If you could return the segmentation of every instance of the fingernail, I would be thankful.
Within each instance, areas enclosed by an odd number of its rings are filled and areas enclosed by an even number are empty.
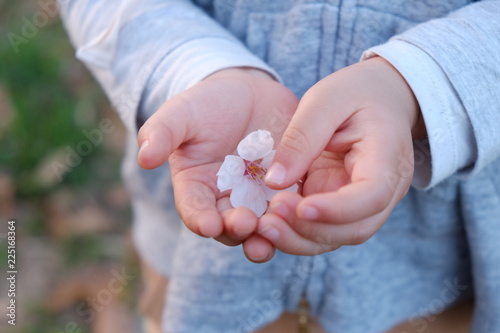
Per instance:
[[[263,236],[265,238],[271,241],[276,241],[279,239],[280,233],[277,229],[270,225],[263,228],[263,229],[259,231],[259,234]]]
[[[266,260],[269,255],[270,254],[265,254],[261,257],[251,257],[251,261],[252,260],[256,262],[260,262]]]
[[[310,206],[306,206],[302,208],[299,213],[300,217],[309,220],[317,220],[320,216],[319,211],[314,207]]]
[[[283,202],[279,201],[275,203],[272,203],[269,208],[270,212],[280,216],[281,217],[285,219],[287,218],[289,214],[289,210],[287,206]]]
[[[285,179],[286,175],[286,168],[281,164],[277,162],[271,166],[266,175],[265,180],[266,182],[273,183],[278,185],[282,184]]]
[[[145,149],[150,143],[150,141],[146,139],[146,140],[143,141],[140,147],[139,151],[141,151]]]

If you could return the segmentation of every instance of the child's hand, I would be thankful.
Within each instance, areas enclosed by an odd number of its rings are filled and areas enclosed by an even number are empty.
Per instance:
[[[268,241],[257,235],[251,236],[256,229],[258,220],[254,213],[243,207],[233,209],[229,201],[228,193],[221,194],[217,187],[216,175],[226,155],[235,154],[236,146],[248,133],[258,129],[268,129],[276,141],[280,139],[292,114],[296,109],[298,102],[295,96],[287,88],[273,80],[267,73],[254,69],[233,68],[217,72],[196,85],[166,102],[144,125],[140,130],[138,140],[141,147],[138,158],[140,166],[147,169],[155,168],[169,160],[171,169],[177,210],[187,227],[197,234],[208,237],[213,237],[228,245],[236,245],[247,239],[255,252],[250,251],[252,259],[256,261],[267,259],[261,253],[272,256],[274,249]]]
[[[270,213],[264,215],[259,222],[258,231],[279,249],[288,253],[302,255],[313,255],[333,250],[342,245],[360,244],[370,238],[384,223],[394,207],[408,191],[413,173],[413,156],[412,135],[424,135],[425,131],[416,99],[402,76],[384,59],[376,57],[341,70],[320,81],[305,94],[282,139],[278,146],[274,161],[267,174],[266,181],[269,186],[280,189],[291,185],[306,174],[303,190],[304,198],[295,193],[278,193],[270,203]],[[256,251],[247,246],[246,251]]]

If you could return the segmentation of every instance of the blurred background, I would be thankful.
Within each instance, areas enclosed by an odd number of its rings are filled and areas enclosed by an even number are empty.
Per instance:
[[[58,16],[45,4],[55,2],[51,0],[0,0],[0,247],[1,286],[0,303],[1,310],[0,332],[138,332],[137,298],[140,288],[138,262],[131,243],[129,232],[131,216],[128,196],[120,180],[120,166],[124,145],[124,128],[97,84],[82,64],[75,59],[74,52]],[[9,303],[7,273],[7,226],[9,220],[15,220],[16,234],[16,326],[7,324],[6,307]]]

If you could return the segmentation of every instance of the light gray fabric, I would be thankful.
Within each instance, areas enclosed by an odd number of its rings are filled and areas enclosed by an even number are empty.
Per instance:
[[[295,310],[301,295],[306,295],[314,312],[327,332],[371,333],[382,332],[401,321],[409,319],[416,330],[424,328],[426,323],[418,318],[439,311],[459,300],[474,295],[476,302],[473,333],[500,332],[500,135],[500,1],[432,0],[326,0],[322,1],[278,0],[121,1],[97,0],[76,0],[62,2],[62,15],[80,57],[94,73],[114,103],[130,130],[130,139],[124,174],[133,195],[135,214],[134,234],[141,256],[172,279],[164,319],[164,330],[175,333],[251,332],[276,318],[284,310]],[[359,60],[363,52],[375,46],[396,64],[411,84],[412,68],[406,68],[404,58],[410,54],[397,49],[402,44],[424,56],[445,74],[435,85],[449,91],[465,111],[466,128],[472,129],[472,138],[467,140],[469,157],[448,160],[449,154],[462,154],[463,134],[453,125],[455,109],[422,109],[425,119],[440,119],[434,113],[439,111],[445,122],[429,121],[428,130],[433,133],[445,131],[448,142],[429,138],[431,163],[421,163],[432,171],[426,191],[412,189],[396,207],[384,227],[366,243],[314,257],[299,257],[278,253],[271,262],[261,265],[252,264],[245,259],[240,248],[229,248],[209,239],[198,237],[179,225],[173,206],[167,166],[155,171],[140,170],[136,164],[135,121],[150,117],[164,100],[219,69],[239,65],[251,66],[277,73],[282,81],[299,97],[317,81],[335,71]],[[423,65],[412,70],[423,71],[430,69]],[[457,162],[471,160],[468,166]]]

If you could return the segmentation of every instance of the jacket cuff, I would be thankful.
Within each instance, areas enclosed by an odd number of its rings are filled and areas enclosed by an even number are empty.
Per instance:
[[[428,138],[414,141],[415,161],[415,170],[412,185],[419,189],[429,189],[453,174],[458,170],[464,172],[473,165],[477,155],[477,150],[470,120],[458,95],[450,81],[440,66],[425,52],[419,48],[407,42],[393,39],[385,44],[371,48],[363,53],[362,60],[378,55],[384,58],[396,68],[405,79],[412,90],[419,104],[426,127]]]
[[[163,59],[147,83],[142,103],[139,110],[141,116],[145,121],[165,102],[179,93],[193,86],[215,72],[232,67],[250,67],[265,71],[281,83],[279,75],[265,63],[246,49],[244,45],[235,40],[213,37],[208,37],[190,41],[179,47]]]

